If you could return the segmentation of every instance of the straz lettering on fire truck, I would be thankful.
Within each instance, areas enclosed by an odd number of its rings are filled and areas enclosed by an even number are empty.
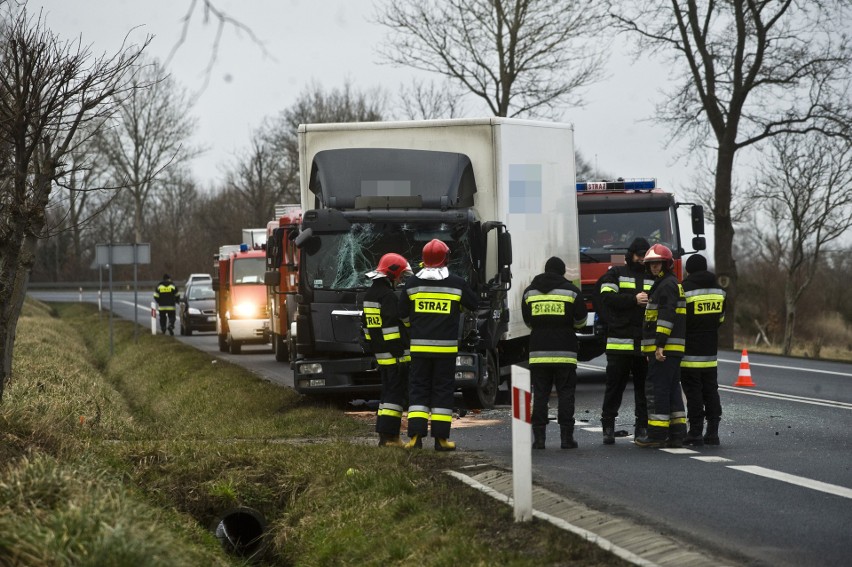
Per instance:
[[[533,316],[542,315],[565,315],[565,303],[561,301],[539,301],[531,303],[531,312]]]
[[[722,312],[722,300],[704,300],[702,301],[697,301],[694,306],[694,312],[697,314],[713,314]]]
[[[417,299],[415,306],[415,311],[421,313],[433,313],[450,314],[451,300],[435,299]]]

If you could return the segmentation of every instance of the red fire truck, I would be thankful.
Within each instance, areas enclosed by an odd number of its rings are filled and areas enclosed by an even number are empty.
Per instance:
[[[243,238],[246,242],[239,245],[228,245],[221,247],[217,257],[215,277],[212,284],[216,295],[217,326],[219,351],[240,354],[243,344],[263,344],[269,342],[270,336],[264,279],[266,253],[264,249],[265,229],[243,229]]]
[[[267,287],[267,301],[272,344],[276,360],[280,362],[289,361],[292,350],[290,328],[295,319],[296,305],[295,296],[298,290],[298,265],[299,253],[293,241],[298,234],[302,213],[299,205],[276,205],[275,219],[267,224],[266,271],[264,281]]]
[[[627,248],[635,237],[645,237],[650,244],[661,243],[670,248],[675,259],[675,272],[679,280],[682,276],[681,256],[705,249],[703,206],[675,201],[674,195],[657,188],[655,179],[619,179],[615,181],[585,181],[576,183],[577,195],[578,223],[582,289],[589,311],[586,328],[578,335],[580,341],[579,360],[590,360],[605,353],[605,328],[594,311],[592,302],[597,280],[613,265],[623,264]],[[692,250],[685,250],[681,239],[677,210],[689,205],[693,233]]]

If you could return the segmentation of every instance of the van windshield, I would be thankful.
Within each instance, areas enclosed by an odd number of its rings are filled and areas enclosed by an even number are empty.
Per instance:
[[[450,248],[449,271],[470,280],[472,270],[470,246],[467,227],[463,225],[451,227],[439,224],[354,223],[347,233],[323,233],[316,235],[303,248],[303,263],[299,266],[305,281],[312,289],[322,289],[339,291],[365,289],[371,285],[371,281],[365,274],[375,269],[381,257],[386,253],[395,252],[406,258],[416,274],[419,268],[423,246],[435,237],[443,240]]]

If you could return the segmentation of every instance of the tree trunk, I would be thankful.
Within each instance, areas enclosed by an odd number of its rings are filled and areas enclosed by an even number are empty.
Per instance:
[[[734,329],[736,317],[737,282],[738,276],[735,261],[732,254],[734,232],[731,202],[734,150],[731,143],[720,142],[717,158],[715,185],[714,218],[715,237],[714,241],[715,251],[715,267],[719,282],[726,292],[725,321],[719,331],[719,348],[734,348]]]
[[[1,403],[6,384],[12,377],[12,364],[17,322],[21,312],[26,292],[35,243],[35,239],[31,237],[22,241],[17,238],[12,238],[0,248],[0,302],[0,401]]]
[[[796,315],[796,303],[792,300],[788,289],[785,299],[785,318],[784,337],[782,347],[782,354],[785,356],[790,356],[792,349],[792,344],[794,336],[794,327]]]

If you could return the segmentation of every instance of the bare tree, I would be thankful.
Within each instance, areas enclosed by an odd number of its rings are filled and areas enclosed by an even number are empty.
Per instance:
[[[49,203],[54,182],[69,173],[64,159],[75,144],[84,124],[101,120],[113,112],[115,106],[141,86],[131,80],[139,58],[148,41],[140,46],[123,46],[116,55],[95,57],[78,43],[63,43],[46,28],[42,20],[30,18],[24,8],[6,26],[0,29],[0,170],[0,309],[0,397],[12,371],[12,358],[17,322],[22,308],[37,241],[46,236],[46,209]]]
[[[639,51],[666,55],[677,78],[675,86],[658,108],[657,119],[672,126],[676,139],[688,138],[694,150],[709,145],[715,155],[713,213],[715,224],[715,265],[721,282],[726,289],[729,313],[736,313],[737,269],[733,254],[732,181],[737,152],[778,135],[818,131],[830,136],[852,137],[849,89],[852,58],[849,33],[850,7],[848,0],[733,0],[698,2],[694,0],[642,1],[610,0],[611,14],[617,29],[634,35]],[[729,317],[720,334],[720,346],[733,347],[733,317]]]
[[[590,0],[444,0],[429,2],[418,0],[384,0],[378,4],[375,21],[389,29],[390,38],[379,47],[379,55],[387,62],[442,75],[459,84],[466,91],[483,100],[495,116],[533,116],[551,114],[562,105],[583,105],[582,90],[600,78],[604,58],[600,43],[589,40],[598,36],[603,21],[598,2]]]
[[[142,242],[145,219],[145,208],[150,205],[150,199],[158,183],[158,175],[167,168],[180,166],[197,155],[197,151],[186,145],[194,131],[196,122],[190,113],[192,106],[185,92],[169,77],[164,77],[163,67],[157,61],[143,67],[131,84],[136,87],[148,84],[148,88],[134,88],[122,103],[111,127],[99,129],[97,137],[97,149],[102,156],[117,186],[126,187],[133,197],[135,242]]]
[[[751,188],[749,196],[755,212],[753,219],[754,233],[759,249],[765,251],[766,259],[779,263],[785,276],[784,301],[785,308],[783,354],[789,355],[793,344],[797,305],[804,293],[813,281],[827,245],[844,237],[852,226],[852,142],[842,142],[815,133],[803,136],[781,136],[772,139],[772,159],[763,163],[759,169],[760,176]]]
[[[279,163],[279,156],[275,155],[272,145],[266,143],[259,137],[255,137],[251,140],[249,150],[239,158],[235,168],[226,175],[226,188],[238,195],[243,208],[249,213],[251,227],[258,228],[265,227],[267,222],[272,219],[276,203],[280,202],[287,191],[287,185],[280,182],[281,176],[276,174]]]
[[[404,119],[415,120],[421,120],[445,118],[454,118],[461,115],[461,94],[449,80],[439,85],[433,82],[429,82],[413,79],[410,84],[401,86],[399,90],[399,108]]]
[[[260,137],[265,147],[276,158],[276,173],[278,186],[284,188],[280,202],[289,202],[298,203],[300,194],[299,179],[298,144],[297,132],[299,124],[370,121],[382,120],[387,111],[387,95],[382,89],[374,89],[364,92],[354,89],[348,81],[340,88],[336,88],[327,93],[319,84],[313,83],[305,88],[292,106],[265,122],[261,129]]]

